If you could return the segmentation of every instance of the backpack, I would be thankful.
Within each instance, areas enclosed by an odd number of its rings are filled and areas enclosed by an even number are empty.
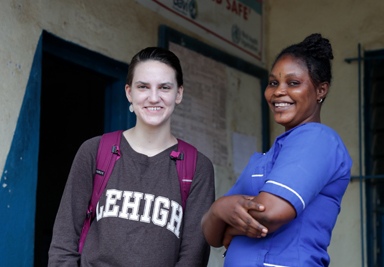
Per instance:
[[[113,169],[115,163],[120,157],[120,151],[119,147],[122,133],[124,131],[114,131],[116,132],[107,133],[103,135],[100,141],[96,161],[96,169],[94,178],[92,195],[87,212],[79,242],[79,253],[81,254],[82,250],[91,222],[96,216],[95,208],[105,188]],[[186,200],[188,196],[196,168],[197,154],[197,149],[191,145],[177,138],[178,142],[178,151],[172,151],[170,155],[171,159],[175,160],[179,179],[183,211],[184,209]]]

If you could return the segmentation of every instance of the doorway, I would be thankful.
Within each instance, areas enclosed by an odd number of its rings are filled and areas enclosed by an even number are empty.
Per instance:
[[[92,137],[100,135],[106,132],[128,128],[134,124],[135,119],[128,112],[128,102],[125,97],[124,86],[128,65],[120,62],[115,61],[44,32],[43,37],[43,46],[41,76],[40,133],[36,203],[34,254],[34,266],[48,266],[48,252],[52,236],[53,225],[72,162],[78,149],[83,142]]]
[[[384,50],[374,51],[365,52],[365,58],[371,58],[365,62],[364,88],[365,106],[364,110],[365,116],[365,157],[366,175],[371,176],[375,176],[375,178],[367,179],[366,183],[367,213],[367,240],[368,266],[384,267],[384,179],[382,178],[384,174],[384,58]]]

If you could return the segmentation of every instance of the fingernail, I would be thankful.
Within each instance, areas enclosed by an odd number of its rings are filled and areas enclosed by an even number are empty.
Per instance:
[[[267,233],[269,231],[266,229],[262,229],[263,234],[264,233]]]

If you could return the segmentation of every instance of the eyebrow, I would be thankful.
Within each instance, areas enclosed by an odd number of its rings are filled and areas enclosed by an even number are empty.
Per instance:
[[[290,73],[284,76],[285,77],[298,77],[300,76],[295,73]],[[276,76],[275,75],[271,73],[269,76],[269,77],[276,78]]]
[[[158,85],[165,86],[163,85],[168,85],[173,87],[175,85],[173,83],[169,82],[164,82],[166,83],[161,83]]]
[[[140,81],[138,81],[134,83],[135,85],[138,84],[149,85],[151,84],[146,82]],[[164,82],[166,83],[161,83],[158,85],[162,86],[167,85],[174,86],[174,84],[170,82]]]

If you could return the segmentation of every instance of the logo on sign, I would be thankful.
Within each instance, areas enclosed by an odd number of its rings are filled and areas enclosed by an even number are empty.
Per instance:
[[[235,24],[232,27],[232,41],[237,44],[240,42],[241,38],[241,31],[239,27]]]
[[[179,12],[186,16],[188,16],[193,19],[197,19],[196,18],[198,14],[198,8],[197,1],[193,0],[173,0],[173,8]]]
[[[232,39],[233,43],[238,44],[242,45],[241,46],[246,48],[252,50],[257,53],[259,50],[258,45],[258,40],[245,32],[245,31],[240,28],[235,24],[232,27]]]

